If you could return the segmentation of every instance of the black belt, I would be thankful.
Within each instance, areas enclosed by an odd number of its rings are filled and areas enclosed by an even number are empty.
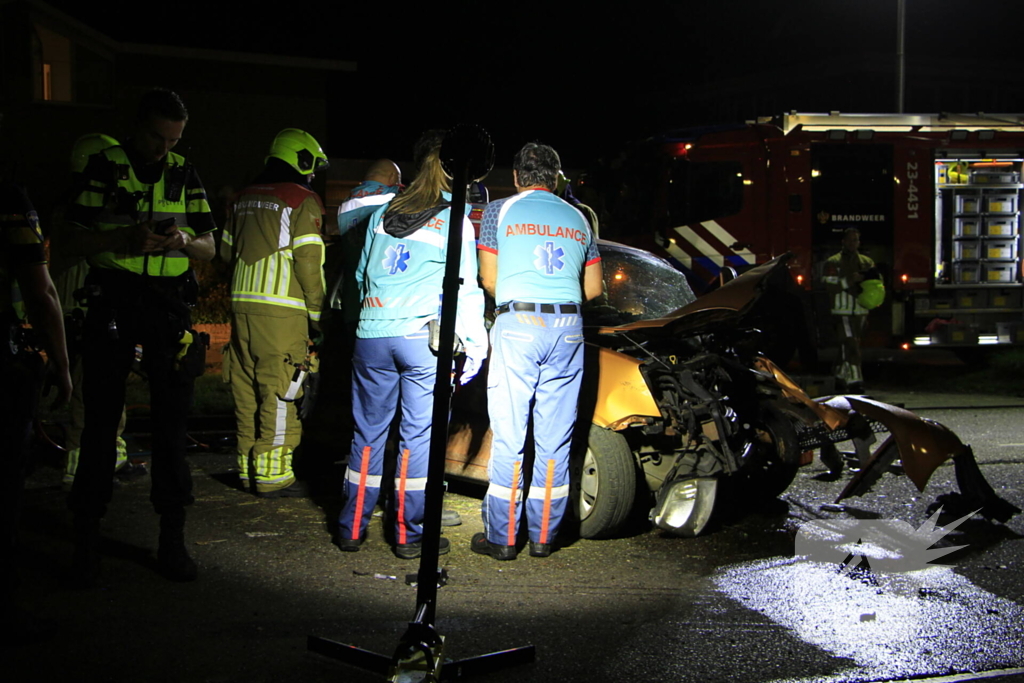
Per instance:
[[[149,307],[155,304],[181,316],[189,316],[189,306],[187,302],[194,302],[197,289],[194,273],[190,270],[179,276],[160,276],[144,275],[124,270],[97,267],[91,268],[85,282],[86,299],[96,298],[89,305],[96,303],[107,308],[134,308]],[[90,288],[97,288],[95,292],[90,292]]]
[[[580,305],[576,304],[538,304],[526,302],[514,302],[510,304],[503,304],[495,308],[497,314],[502,314],[510,310],[536,312],[543,313],[552,314],[557,312],[563,314],[580,314]]]

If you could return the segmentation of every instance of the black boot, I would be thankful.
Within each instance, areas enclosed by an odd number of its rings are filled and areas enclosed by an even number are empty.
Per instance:
[[[95,586],[98,580],[99,572],[99,557],[98,550],[100,522],[100,518],[75,515],[73,525],[74,551],[72,562],[72,583],[78,588],[91,588]]]
[[[160,573],[169,580],[185,582],[196,580],[198,573],[197,566],[188,554],[185,544],[184,537],[185,511],[164,512],[160,519],[160,529],[159,546],[157,554],[158,566]]]

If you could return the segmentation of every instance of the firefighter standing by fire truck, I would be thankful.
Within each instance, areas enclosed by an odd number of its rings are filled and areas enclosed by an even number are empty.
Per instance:
[[[189,117],[178,95],[163,88],[145,92],[139,103],[132,135],[125,146],[103,150],[86,184],[69,209],[67,219],[80,227],[69,234],[69,249],[87,257],[91,269],[86,281],[88,311],[84,328],[84,380],[85,421],[80,459],[68,503],[74,514],[75,553],[72,564],[78,584],[93,586],[99,573],[99,525],[112,495],[112,473],[116,456],[117,430],[124,404],[126,379],[136,358],[137,345],[143,348],[142,369],[149,378],[153,432],[151,501],[160,517],[158,570],[170,580],[189,581],[197,578],[197,569],[184,543],[185,508],[193,502],[191,473],[186,459],[187,420],[195,377],[205,369],[205,357],[191,325],[190,304],[194,304],[197,288],[188,258],[211,259],[215,251],[212,234],[215,229],[205,191],[193,166],[170,150],[179,142]]]
[[[254,481],[256,494],[261,497],[300,497],[306,494],[292,470],[293,452],[302,437],[295,401],[300,397],[303,374],[316,369],[309,366],[307,335],[318,339],[324,290],[324,243],[320,233],[324,208],[319,196],[308,186],[315,174],[328,168],[328,159],[315,139],[305,131],[290,128],[282,130],[272,143],[263,171],[233,204],[232,216],[223,234],[221,257],[234,266],[232,285],[232,339],[226,365],[236,407],[238,438],[238,466],[243,487]]]
[[[868,311],[859,298],[862,284],[866,278],[866,272],[875,266],[871,258],[859,253],[860,233],[857,228],[848,228],[844,231],[841,251],[828,258],[825,264],[823,280],[830,300],[830,308],[839,345],[839,354],[834,371],[835,376],[847,391],[855,392],[863,390],[860,344]]]

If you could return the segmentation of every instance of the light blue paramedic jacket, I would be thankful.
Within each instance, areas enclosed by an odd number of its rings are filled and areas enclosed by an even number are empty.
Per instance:
[[[375,338],[405,336],[418,331],[431,320],[439,318],[450,221],[450,209],[446,208],[413,233],[401,238],[390,235],[384,231],[384,215],[388,205],[377,208],[370,220],[367,235],[356,272],[356,281],[362,293],[362,305],[356,335],[361,338]],[[486,355],[487,335],[484,323],[484,294],[479,285],[474,228],[469,219],[462,216],[462,249],[459,274],[462,282],[459,288],[456,331],[470,353],[471,347],[481,359]],[[451,201],[450,194],[444,193],[445,201]]]

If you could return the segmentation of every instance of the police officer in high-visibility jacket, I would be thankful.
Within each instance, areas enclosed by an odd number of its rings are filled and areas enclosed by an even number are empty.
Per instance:
[[[89,267],[86,259],[79,254],[69,254],[64,247],[65,232],[69,227],[61,218],[55,218],[50,245],[50,273],[57,291],[65,318],[65,329],[69,339],[68,350],[74,388],[69,405],[70,418],[65,436],[66,457],[62,485],[65,490],[71,490],[79,460],[85,411],[82,382],[81,326],[84,319],[85,308],[75,295],[84,287]],[[104,159],[96,155],[105,150],[121,144],[109,135],[94,133],[81,136],[74,144],[71,155],[72,188],[70,196],[72,200],[78,196],[84,183],[89,183],[86,169],[90,163],[105,164]],[[118,429],[115,472],[133,476],[145,473],[145,465],[128,465],[127,445],[121,435],[126,423],[126,416],[123,410]],[[113,170],[108,163],[106,169]]]
[[[74,570],[81,585],[94,585],[99,572],[99,523],[111,498],[117,431],[125,398],[125,382],[136,356],[136,346],[142,346],[142,367],[150,385],[152,436],[152,485],[150,499],[160,517],[158,568],[166,578],[181,581],[195,580],[198,571],[184,544],[185,508],[193,502],[191,473],[185,457],[188,413],[191,405],[194,379],[205,366],[191,326],[190,304],[194,304],[197,288],[188,258],[211,259],[215,252],[212,234],[215,229],[206,193],[194,167],[171,150],[181,138],[189,116],[179,96],[166,89],[154,89],[142,95],[132,134],[125,145],[101,151],[98,162],[87,167],[88,180],[69,208],[67,219],[79,227],[68,236],[70,250],[88,258],[90,269],[86,282],[88,311],[84,328],[84,379],[85,424],[79,465],[69,499],[75,522]]]
[[[561,166],[556,151],[545,145],[529,143],[516,154],[512,170],[517,194],[489,204],[484,211],[479,244],[480,274],[484,288],[495,297],[497,317],[491,331],[491,357],[487,383],[488,409],[493,436],[488,473],[490,481],[483,508],[485,532],[474,535],[470,549],[498,560],[514,560],[524,493],[524,466],[529,422],[532,414],[534,450],[533,474],[526,502],[531,557],[547,557],[556,546],[556,535],[567,508],[569,488],[568,464],[583,370],[582,303],[603,293],[602,268],[596,242],[586,218],[579,210],[553,194]]]
[[[841,251],[828,258],[825,264],[823,278],[830,301],[830,307],[839,346],[839,355],[834,370],[835,377],[846,391],[858,392],[863,390],[863,376],[861,362],[860,342],[864,329],[868,310],[858,297],[862,283],[865,279],[865,272],[874,267],[874,262],[867,256],[859,253],[860,233],[858,229],[850,227],[844,231]]]
[[[294,497],[306,494],[292,471],[293,452],[300,442],[301,426],[294,402],[300,397],[303,372],[307,372],[308,336],[317,336],[324,293],[324,244],[321,233],[324,205],[309,185],[316,173],[328,168],[328,159],[315,139],[304,131],[288,127],[273,140],[262,174],[236,198],[221,244],[221,257],[234,266],[232,285],[232,338],[225,364],[236,407],[239,470],[243,487],[253,483],[258,497]]]

